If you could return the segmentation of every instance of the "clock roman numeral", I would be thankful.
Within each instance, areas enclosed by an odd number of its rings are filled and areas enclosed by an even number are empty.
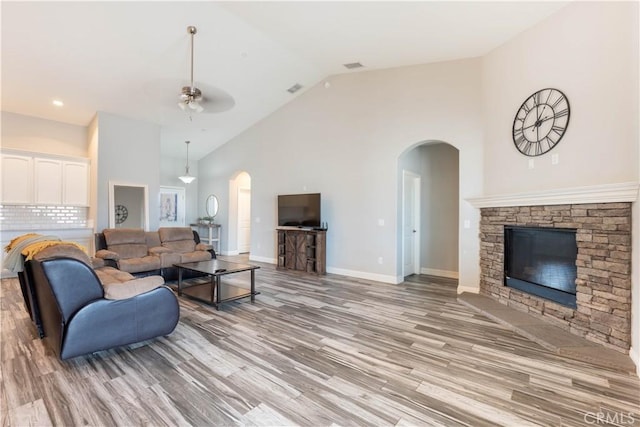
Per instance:
[[[564,99],[561,95],[551,106],[554,110]]]
[[[564,128],[554,125],[553,125],[551,129],[551,131],[555,133],[559,136],[563,134],[562,133],[564,130]]]
[[[533,101],[533,105],[535,106],[540,104],[540,94],[539,92],[535,92],[532,97]]]
[[[557,142],[558,141],[553,141],[548,135],[544,140],[546,141],[547,145],[548,146],[546,151],[548,151],[552,148],[554,147]]]
[[[567,116],[569,112],[568,108],[564,108],[566,109],[560,111],[556,113],[555,113],[554,117],[557,118],[564,117],[562,116]]]
[[[530,100],[527,100],[523,105],[523,109],[525,113],[525,115],[528,114],[531,109],[528,105],[528,101]]]

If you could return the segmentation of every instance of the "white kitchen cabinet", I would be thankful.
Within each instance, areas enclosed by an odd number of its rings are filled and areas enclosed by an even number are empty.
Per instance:
[[[60,156],[31,156],[27,154],[2,152],[2,203],[11,204],[33,204],[52,205],[89,206],[89,161],[66,159]]]
[[[63,198],[63,163],[61,160],[35,157],[34,160],[34,191],[36,204],[44,204],[61,205]]]
[[[31,203],[33,200],[33,158],[28,156],[3,153],[1,157],[2,161],[2,203],[18,204]]]
[[[63,201],[63,205],[88,206],[89,204],[89,165],[84,162],[80,162],[64,161],[62,167],[62,181],[63,185],[62,189]]]

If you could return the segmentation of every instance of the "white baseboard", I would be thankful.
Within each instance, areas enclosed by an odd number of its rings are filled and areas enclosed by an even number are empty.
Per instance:
[[[327,273],[342,275],[350,277],[358,278],[375,281],[394,284],[398,284],[402,282],[403,278],[396,276],[386,275],[366,272],[344,269],[331,267],[327,267]]]
[[[457,293],[460,294],[464,292],[467,292],[477,294],[479,293],[479,286],[467,286],[459,285],[457,289]]]
[[[457,279],[459,278],[459,273],[456,271],[442,270],[438,269],[426,268],[424,267],[420,269],[421,274],[429,275],[448,278]]]
[[[235,250],[231,251],[221,251],[221,255],[227,256],[231,256],[238,255],[240,254],[238,250]]]
[[[259,256],[255,256],[250,254],[249,260],[252,261],[267,263],[272,264],[276,264],[277,262],[277,260],[272,258]]]
[[[631,347],[629,351],[629,355],[633,362],[635,363],[636,367],[636,374],[639,378],[640,376],[640,353],[638,352],[638,348]]]

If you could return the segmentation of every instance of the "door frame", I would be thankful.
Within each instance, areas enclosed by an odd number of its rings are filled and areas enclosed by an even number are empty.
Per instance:
[[[115,195],[116,187],[133,187],[142,189],[143,193],[143,228],[145,231],[149,231],[149,217],[148,186],[149,185],[117,181],[109,181],[108,208],[109,228],[115,228]]]
[[[421,270],[420,263],[421,222],[420,220],[421,190],[421,176],[413,172],[403,169],[402,178],[402,225],[401,230],[402,248],[402,273],[404,277],[414,274],[420,274]],[[405,213],[407,196],[406,179],[413,179],[414,195],[414,228],[416,231],[414,235],[414,258],[413,262],[414,268],[414,272],[409,272],[405,271]]]
[[[241,243],[240,240],[240,235],[241,223],[240,219],[241,215],[240,202],[241,197],[240,195],[243,191],[249,193],[249,236],[250,236],[251,230],[251,213],[250,215],[251,209],[251,187],[241,186],[243,187],[238,187],[237,196],[237,205],[238,203],[237,212],[237,247],[238,253],[248,253],[241,251],[240,245]],[[250,237],[249,238],[249,253],[251,246],[251,241]]]

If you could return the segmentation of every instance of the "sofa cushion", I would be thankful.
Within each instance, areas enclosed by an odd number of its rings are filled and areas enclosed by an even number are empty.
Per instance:
[[[160,276],[148,276],[146,277],[132,280],[122,283],[113,283],[104,285],[104,298],[106,299],[117,300],[130,298],[152,290],[164,285],[164,279]]]
[[[119,259],[118,264],[119,269],[130,273],[134,273],[150,271],[162,268],[161,267],[160,257],[156,256],[144,256],[128,259]]]
[[[162,246],[170,249],[175,252],[181,253],[194,252],[196,245],[194,238],[193,231],[188,227],[163,227],[158,230],[158,232]]]
[[[118,253],[121,259],[143,257],[148,254],[145,232],[141,229],[105,229],[103,232],[108,250]]]
[[[159,235],[157,231],[147,231],[149,232],[145,232],[146,244],[148,248],[160,247],[161,243]]]

